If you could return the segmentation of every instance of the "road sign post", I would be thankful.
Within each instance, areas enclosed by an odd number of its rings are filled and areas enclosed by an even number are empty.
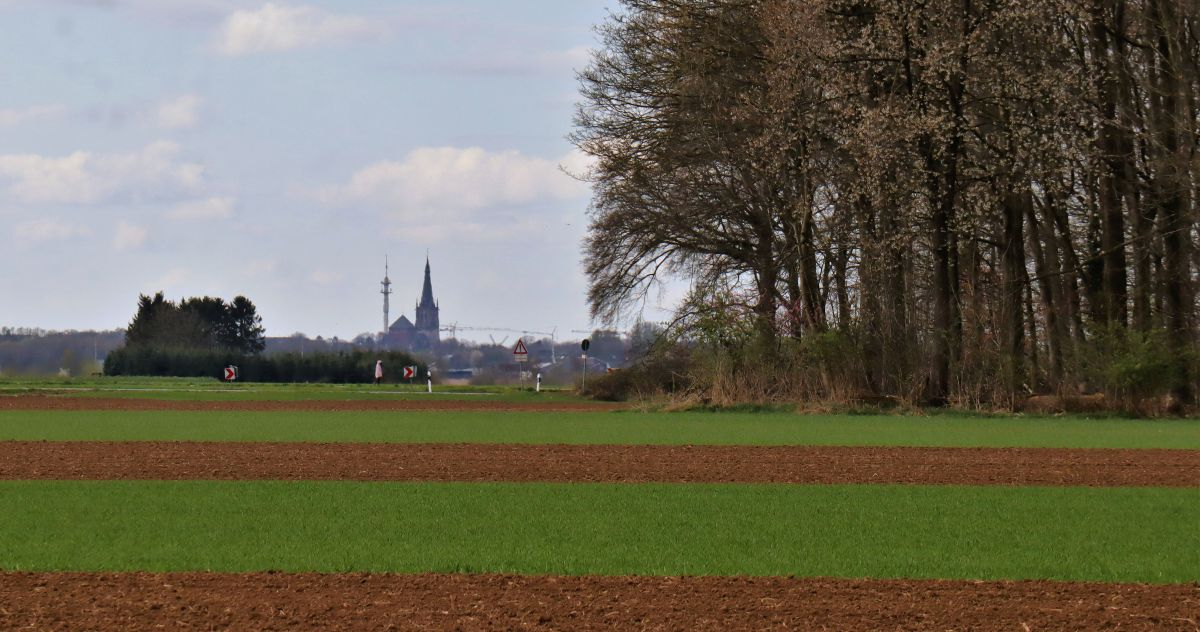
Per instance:
[[[224,380],[227,382],[233,382],[237,380],[238,374],[238,367],[231,365],[224,368]]]
[[[528,351],[526,346],[522,337],[518,339],[513,351],[514,358],[520,366],[520,378],[523,384],[526,372],[525,368],[528,362]]]
[[[583,353],[582,357],[583,361],[582,382],[581,390],[586,391],[586,381],[588,357],[588,351],[590,348],[590,339],[583,339],[581,346]]]

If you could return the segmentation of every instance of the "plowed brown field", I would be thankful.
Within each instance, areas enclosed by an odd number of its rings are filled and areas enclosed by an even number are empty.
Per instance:
[[[235,630],[585,630],[589,629],[652,630],[761,630],[765,629],[838,630],[1197,630],[1200,613],[1200,586],[1156,586],[1030,582],[994,582],[756,578],[606,578],[439,575],[141,574],[17,574],[0,574],[0,630],[139,630],[172,629]]]
[[[491,399],[434,399],[419,395],[409,399],[367,400],[219,401],[182,401],[134,398],[31,395],[0,396],[0,410],[110,411],[271,411],[294,412],[393,411],[476,411],[499,412],[602,412],[624,408],[623,404],[583,401],[551,402],[508,402]]]
[[[0,630],[283,630],[576,630],[599,629],[682,630],[804,629],[809,630],[1200,630],[1200,585],[1151,586],[1046,582],[996,582],[758,578],[629,578],[473,575],[249,574],[169,573],[0,573]],[[1200,487],[1200,450],[1128,450],[815,447],[484,445],[104,442],[0,442],[0,479],[15,479],[472,481],[862,483]],[[393,411],[465,410],[508,411],[604,411],[620,406],[588,403],[540,404],[469,400],[179,402],[147,399],[24,396],[0,398],[0,410]]]
[[[1200,451],[1142,450],[698,446],[628,446],[367,444],[103,442],[0,442],[0,479],[262,480],[657,482],[718,482],[824,484],[888,483],[1000,485],[1200,487]]]

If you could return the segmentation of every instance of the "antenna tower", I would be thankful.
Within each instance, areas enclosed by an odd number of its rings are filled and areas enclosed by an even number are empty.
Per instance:
[[[383,306],[383,332],[386,336],[390,325],[389,312],[389,299],[392,292],[391,287],[392,283],[388,275],[389,269],[387,256],[385,256],[385,277],[381,283],[382,287],[381,293],[384,297]]]

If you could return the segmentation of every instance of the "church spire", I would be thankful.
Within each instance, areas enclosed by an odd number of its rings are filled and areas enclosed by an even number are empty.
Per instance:
[[[427,254],[427,259],[424,274],[424,281],[421,299],[419,305],[421,307],[434,307],[435,305],[432,288],[431,277],[431,271],[429,259]]]

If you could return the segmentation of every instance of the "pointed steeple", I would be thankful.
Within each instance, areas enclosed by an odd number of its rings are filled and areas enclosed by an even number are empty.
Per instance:
[[[419,307],[435,307],[431,279],[431,271],[428,254],[424,274],[424,283]]]

